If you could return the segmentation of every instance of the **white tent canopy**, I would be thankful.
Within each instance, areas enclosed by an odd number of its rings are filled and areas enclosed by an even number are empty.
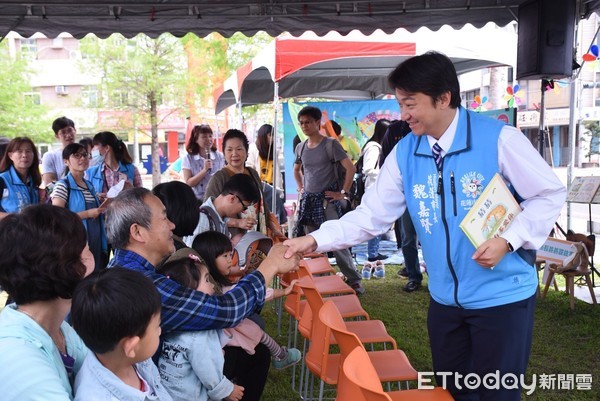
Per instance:
[[[458,31],[447,26],[435,32],[424,27],[413,33],[400,28],[390,35],[378,30],[369,36],[355,30],[345,36],[332,32],[320,37],[310,31],[297,38],[287,35],[280,36],[263,49],[251,62],[239,69],[214,93],[216,113],[239,102],[243,105],[267,103],[277,97],[285,98],[302,97],[318,97],[349,100],[372,99],[391,93],[387,81],[387,76],[395,66],[407,58],[433,50],[443,52],[451,58],[459,74],[490,66],[501,65],[515,66],[516,59],[517,35],[512,27],[499,28],[491,23],[480,29],[468,25]],[[279,84],[275,93],[275,82]]]
[[[265,31],[274,37],[286,31],[297,36],[309,30],[321,35],[333,30],[345,34],[356,28],[368,35],[377,29],[390,33],[401,27],[413,32],[425,25],[435,31],[445,24],[458,29],[468,23],[480,27],[491,21],[502,27],[517,18],[518,5],[527,0],[406,0],[402,1],[378,0],[229,0],[222,1],[206,0],[80,0],[75,2],[62,0],[3,0],[0,4],[0,38],[12,30],[28,37],[39,31],[49,37],[54,37],[65,31],[80,39],[90,32],[104,38],[117,31],[128,38],[142,33],[155,37],[167,31],[179,37],[191,32],[204,36],[213,32],[218,32],[227,37],[238,31],[250,36],[259,31]],[[599,7],[599,0],[563,0],[579,2],[581,15],[586,15]]]

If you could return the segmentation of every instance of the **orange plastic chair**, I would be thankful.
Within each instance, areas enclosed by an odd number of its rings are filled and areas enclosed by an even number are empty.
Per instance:
[[[321,276],[314,277],[308,269],[306,265],[306,261],[301,260],[299,264],[298,274],[300,278],[309,276],[313,278],[316,287],[320,294],[324,296],[331,295],[356,294],[354,290],[349,286],[339,277],[337,275]]]
[[[365,350],[361,347],[357,347],[345,358],[340,373],[336,401],[453,401],[453,398],[448,391],[439,387],[432,389],[416,389],[388,392],[384,392],[376,371],[370,360],[369,356]]]
[[[293,314],[295,321],[293,341],[292,337],[288,336],[288,347],[292,346],[297,348],[297,340],[296,333],[299,332],[304,339],[303,349],[303,353],[306,353],[306,341],[310,339],[312,328],[312,315],[311,308],[306,306],[310,303],[309,296],[304,290],[308,285],[314,292],[314,296],[312,293],[310,295],[321,300],[319,304],[323,304],[322,298],[315,288],[312,276],[306,276],[300,280],[293,291],[286,300],[286,310],[293,310]],[[331,299],[340,310],[344,318],[364,318],[366,323],[369,318],[368,313],[363,309],[357,296],[353,294],[346,294],[328,298]],[[374,335],[366,334],[362,334],[366,342],[383,342],[385,341],[390,342],[395,346],[395,340],[389,335],[381,339],[380,330],[378,330],[378,323],[383,326],[382,322],[376,321],[371,324],[366,326],[362,326],[361,333],[368,333],[369,330],[373,331]],[[300,381],[301,384],[304,377],[304,371],[301,371]],[[308,298],[304,300],[299,299],[301,293]],[[295,389],[295,382],[293,379],[291,388]],[[293,375],[295,372],[295,366],[293,369]],[[289,326],[291,329],[292,321]]]
[[[418,376],[417,371],[413,368],[404,352],[397,349],[392,350],[372,351],[368,353],[370,359],[377,372],[379,379],[383,382],[416,380]],[[333,334],[336,339],[340,349],[342,362],[349,353],[357,346],[363,347],[361,341],[355,334],[348,331],[344,321],[332,302],[327,301],[323,306],[319,312],[319,319]]]
[[[345,323],[348,330],[354,333],[358,336],[362,343],[391,343],[393,350],[397,348],[395,339],[389,335],[383,323],[379,320],[361,320],[357,321],[346,321]],[[301,288],[303,293],[307,300],[309,307],[304,309],[299,322],[298,329],[305,338],[310,338],[312,329],[315,310],[318,314],[318,312],[324,304],[324,300],[316,289],[310,278],[304,277],[296,284]],[[333,297],[327,299],[334,303],[337,310],[343,318],[362,317],[369,319],[367,312],[363,309],[357,296],[353,295]],[[331,337],[330,342],[335,345],[335,338]]]
[[[335,270],[331,265],[325,255],[317,254],[321,256],[310,258],[306,258],[305,254],[304,262],[306,265],[309,272],[313,275],[326,275],[335,274]]]

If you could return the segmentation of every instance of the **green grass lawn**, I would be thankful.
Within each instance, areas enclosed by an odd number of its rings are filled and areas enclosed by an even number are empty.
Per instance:
[[[533,374],[538,376],[538,384],[542,374],[592,374],[592,387],[590,391],[576,390],[558,390],[558,384],[554,385],[554,390],[543,390],[538,388],[532,395],[523,395],[523,399],[544,401],[563,400],[600,400],[600,308],[577,300],[574,312],[569,309],[569,296],[562,291],[558,292],[550,289],[546,298],[537,302],[535,319],[533,345],[526,382],[531,383]],[[388,276],[382,280],[363,281],[368,292],[361,298],[362,305],[369,313],[372,319],[378,319],[384,322],[389,333],[396,339],[399,348],[404,350],[415,369],[419,371],[432,371],[432,366],[426,324],[426,314],[430,295],[426,289],[406,294],[401,288],[407,281],[396,276],[398,266],[386,266]],[[267,401],[298,400],[299,396],[290,389],[292,368],[281,371],[271,370],[263,399]],[[282,337],[276,337],[276,315],[272,307],[266,307],[262,314],[267,321],[268,331],[284,345],[288,318],[284,311],[282,329]],[[330,391],[327,395],[331,397],[334,393]]]

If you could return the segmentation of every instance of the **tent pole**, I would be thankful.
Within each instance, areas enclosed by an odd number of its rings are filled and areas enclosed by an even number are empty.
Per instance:
[[[570,105],[569,116],[569,125],[568,148],[570,153],[569,158],[569,162],[567,168],[567,178],[566,187],[569,188],[573,178],[573,169],[576,158],[576,124],[579,124],[579,117],[575,118],[580,115],[579,106],[581,93],[580,84],[580,80],[576,74],[575,78],[570,80],[570,97],[569,101]],[[567,229],[571,229],[572,225],[571,205],[570,202],[566,202],[567,208]]]
[[[273,144],[273,186],[271,211],[273,212],[279,222],[279,214],[276,208],[277,202],[276,204],[279,173],[278,143],[277,131],[278,111],[279,104],[278,87],[278,82],[274,82],[273,114],[274,116],[272,127],[273,126],[272,138]]]
[[[545,126],[544,122],[545,116],[545,89],[544,84],[547,80],[543,79],[540,81],[541,85],[541,93],[540,112],[540,116],[538,134],[538,151],[541,156],[545,159]]]
[[[238,119],[238,129],[242,130],[242,131],[244,130],[243,125],[243,124],[242,103],[240,99],[237,103]]]

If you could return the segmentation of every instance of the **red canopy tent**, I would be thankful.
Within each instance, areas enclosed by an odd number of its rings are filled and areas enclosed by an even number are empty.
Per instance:
[[[320,97],[334,99],[374,99],[390,93],[386,77],[394,67],[407,58],[432,50],[444,52],[452,59],[459,73],[495,65],[515,65],[517,35],[511,27],[503,28],[490,24],[479,30],[469,25],[458,31],[446,26],[436,33],[424,28],[414,33],[401,29],[388,35],[379,30],[368,36],[354,30],[345,37],[333,32],[321,37],[311,33],[306,33],[297,38],[290,35],[278,36],[250,62],[239,69],[214,92],[216,114],[234,104],[245,105],[267,103],[278,98],[309,97]]]

